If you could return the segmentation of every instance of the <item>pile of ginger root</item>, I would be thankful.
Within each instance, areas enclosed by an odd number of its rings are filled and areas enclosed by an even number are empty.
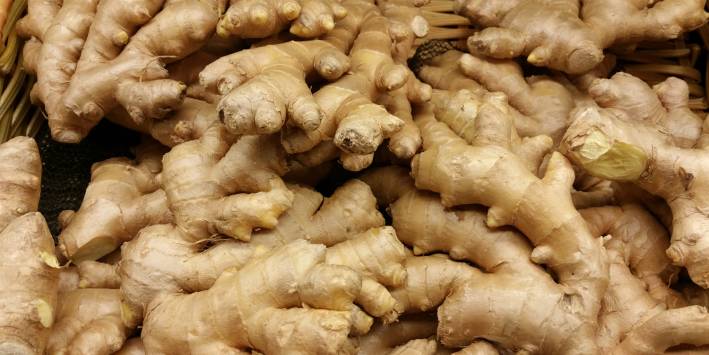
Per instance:
[[[707,24],[706,0],[170,0],[28,0],[28,12],[14,30],[24,39],[23,68],[37,78],[30,100],[44,111],[53,140],[64,143],[80,143],[103,118],[143,135],[132,156],[94,162],[81,204],[58,215],[59,233],[53,236],[38,210],[43,166],[36,142],[20,136],[0,145],[0,354],[17,355],[397,354],[401,355],[470,354],[709,354],[709,189],[709,124],[705,113],[690,110],[688,84],[675,77],[653,85],[614,69],[614,53],[631,51],[639,42],[671,40]],[[476,28],[465,41],[435,43],[436,8],[452,8]]]

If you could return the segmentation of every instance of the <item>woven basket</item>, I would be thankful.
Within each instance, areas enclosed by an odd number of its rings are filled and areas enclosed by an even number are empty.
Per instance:
[[[0,143],[19,135],[35,136],[43,121],[41,117],[41,110],[31,105],[29,95],[31,89],[34,83],[34,78],[28,75],[23,69],[21,64],[22,42],[17,36],[15,29],[16,22],[25,13],[27,0],[14,0],[2,33],[2,50],[0,57]]]

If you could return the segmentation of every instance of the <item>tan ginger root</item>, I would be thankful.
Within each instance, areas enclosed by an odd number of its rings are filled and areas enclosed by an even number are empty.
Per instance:
[[[43,38],[46,31],[50,26],[54,17],[61,7],[62,0],[27,0],[28,14],[24,17],[18,20],[15,27],[18,36],[26,40],[23,47],[22,58],[23,67],[29,74],[36,75],[36,64],[39,56]]]
[[[59,266],[52,237],[42,215],[36,212],[39,201],[41,182],[41,164],[39,150],[33,139],[26,137],[17,137],[0,145],[0,251],[0,285],[0,297],[3,301],[0,311],[0,354],[38,354],[42,353],[54,319],[59,279]]]
[[[486,212],[480,208],[445,208],[436,195],[416,189],[406,170],[400,167],[386,167],[368,173],[362,178],[371,185],[381,204],[388,204],[398,237],[406,244],[412,246],[415,254],[426,254],[445,250],[453,259],[472,261],[487,273],[481,273],[472,267],[437,256],[408,258],[406,263],[408,279],[405,287],[394,289],[392,293],[408,312],[418,312],[438,309],[438,338],[445,346],[456,347],[468,346],[476,337],[495,340],[505,347],[516,350],[524,349],[533,353],[568,353],[579,347],[581,353],[592,353],[595,348],[595,317],[578,314],[562,304],[579,304],[576,295],[568,294],[567,286],[558,284],[541,268],[531,261],[532,249],[522,234],[510,229],[493,229],[486,226]],[[535,312],[529,308],[545,309],[545,315],[525,316]],[[504,329],[503,324],[517,323],[514,332]],[[431,127],[423,127],[425,142]],[[489,312],[495,313],[497,318],[491,317]]]
[[[289,25],[290,32],[298,37],[311,38],[318,37],[328,32],[334,28],[336,20],[344,18],[348,13],[347,9],[334,0],[268,0],[264,1],[252,0],[230,0],[230,4],[217,26],[217,34],[224,37],[257,38],[265,38],[276,34]]]
[[[383,219],[376,210],[374,198],[363,183],[348,183],[320,207],[321,196],[309,190],[298,189],[295,196],[298,207],[294,209],[276,226],[278,216],[290,207],[294,197],[279,177],[285,172],[285,160],[276,136],[243,136],[231,147],[232,137],[218,124],[200,139],[178,145],[164,157],[163,184],[176,225],[158,225],[144,228],[134,240],[124,245],[120,271],[124,296],[136,313],[142,315],[142,309],[158,292],[198,291],[207,289],[225,268],[242,266],[252,256],[254,248],[269,249],[295,239],[305,238],[329,245],[340,243],[350,236],[383,224]],[[205,244],[217,234],[252,241],[248,244],[226,240],[218,243],[204,251]],[[271,231],[264,230],[251,235],[252,228],[275,228]]]
[[[587,72],[603,60],[603,50],[612,46],[637,43],[643,41],[658,41],[676,38],[682,33],[698,28],[706,22],[709,15],[704,12],[705,0],[620,1],[596,0],[566,0],[550,2],[545,0],[511,1],[456,0],[456,12],[469,18],[473,23],[486,27],[469,38],[468,43],[471,51],[495,58],[512,58],[522,55],[527,56],[527,61],[533,65],[544,66],[574,74]]]
[[[149,135],[162,144],[169,147],[192,140],[200,138],[212,125],[220,121],[216,110],[216,106],[205,101],[186,97],[181,106],[162,119],[158,120],[145,120],[139,123],[134,122],[130,116],[125,110],[117,109],[111,112],[108,119],[115,123],[133,130]]]
[[[145,355],[145,349],[142,340],[139,338],[130,338],[119,351],[112,355]]]
[[[154,300],[148,309],[142,333],[146,351],[153,354],[242,354],[250,349],[269,354],[354,354],[354,346],[347,337],[353,326],[352,314],[349,310],[362,285],[358,274],[347,267],[325,264],[326,253],[325,246],[310,244],[303,240],[298,240],[277,249],[263,257],[255,259],[238,271],[226,270],[209,290],[187,295],[164,295]],[[224,328],[233,330],[225,333]],[[210,319],[208,323],[199,320]],[[179,312],[186,309],[191,312]]]
[[[49,333],[49,329],[54,322],[59,274],[59,266],[54,251],[54,243],[42,214],[31,212],[15,219],[0,232],[0,246],[3,250],[0,262],[0,282],[3,286],[0,292],[0,297],[3,301],[3,306],[0,310],[0,354],[42,354]]]
[[[665,304],[670,308],[687,305],[682,296],[667,286],[674,282],[679,272],[678,268],[671,265],[671,261],[664,252],[669,246],[669,235],[662,225],[657,222],[654,217],[638,205],[624,205],[619,207],[613,206],[590,208],[579,211],[586,221],[593,235],[598,236],[611,235],[610,240],[605,242],[605,249],[615,251],[624,259],[625,263],[635,276],[643,282],[648,293],[656,300]]]
[[[135,313],[133,317],[142,317],[143,308],[152,298],[155,290],[201,290],[207,288],[224,269],[244,262],[252,254],[249,249],[235,242],[218,244],[206,251],[201,252],[206,242],[218,235],[249,241],[253,228],[272,228],[276,225],[278,216],[290,207],[293,196],[280,177],[286,170],[285,156],[276,138],[271,136],[244,136],[238,139],[228,134],[221,125],[215,125],[199,139],[177,145],[163,157],[162,187],[166,194],[169,208],[174,217],[174,225],[162,224],[143,228],[133,241],[123,245],[119,272],[122,280],[121,288],[125,298]]]
[[[558,144],[569,122],[569,114],[582,98],[579,93],[571,89],[563,79],[557,77],[539,76],[524,77],[521,67],[513,60],[499,60],[484,58],[451,50],[433,59],[429,64],[422,67],[419,76],[436,89],[453,90],[465,89],[479,95],[498,91],[506,94],[512,107],[513,122],[519,134],[526,137],[541,135],[548,135]]]
[[[218,92],[222,96],[217,108],[222,121],[230,132],[237,134],[268,134],[278,132],[288,119],[288,123],[309,131],[315,129],[322,120],[322,112],[313,98],[306,80],[316,74],[329,80],[337,79],[349,70],[349,60],[345,54],[351,44],[351,38],[355,35],[348,32],[354,28],[355,32],[364,15],[373,9],[373,5],[359,0],[348,0],[345,4],[351,10],[347,19],[338,24],[338,29],[321,40],[301,41],[292,41],[243,50],[221,58],[210,64],[200,73],[200,84],[209,90]]]
[[[399,320],[395,323],[387,325],[378,324],[367,334],[357,338],[357,355],[363,355],[386,354],[435,354],[437,349],[436,341],[428,339],[436,334],[436,321],[435,317],[428,314],[407,316]]]
[[[392,50],[392,57],[398,63],[406,65],[409,58],[415,54],[415,40],[424,37],[428,34],[429,27],[419,8],[412,7],[409,0],[390,0],[386,1],[379,1],[378,5],[383,14],[391,22],[390,29],[390,35],[395,38],[395,45]],[[388,112],[402,120],[404,124],[399,131],[389,137],[388,149],[399,159],[410,159],[419,149],[421,145],[421,138],[419,130],[412,118],[412,109],[408,94],[410,87],[405,86],[396,90],[384,93],[377,99],[377,103],[385,107]],[[426,97],[430,94],[426,93]]]
[[[372,161],[374,152],[383,141],[402,129],[404,122],[399,118],[387,112],[385,108],[375,103],[380,95],[402,88],[406,91],[396,94],[403,95],[411,102],[426,102],[430,97],[430,87],[419,82],[405,66],[394,61],[393,54],[392,34],[388,20],[380,14],[378,10],[373,10],[366,13],[359,32],[350,52],[351,70],[336,82],[324,86],[314,94],[315,101],[323,111],[323,119],[319,127],[311,132],[287,126],[282,142],[288,153],[302,153],[296,159],[311,166],[339,157],[345,169],[357,171],[369,166]]]
[[[706,236],[707,218],[703,212],[709,206],[704,197],[704,177],[706,173],[704,148],[706,140],[697,129],[701,121],[687,108],[688,92],[686,84],[680,80],[672,78],[654,87],[654,92],[639,79],[621,73],[608,80],[596,80],[589,90],[603,108],[593,107],[578,110],[573,114],[574,121],[567,132],[562,147],[570,158],[592,175],[612,180],[633,182],[645,190],[666,200],[672,211],[672,242],[666,253],[675,264],[686,267],[693,281],[704,288],[709,287],[709,260],[706,256],[709,240]]]
[[[0,232],[12,221],[23,214],[37,210],[39,202],[42,166],[37,145],[33,139],[26,137],[16,137],[0,145]]]
[[[61,215],[65,225],[59,237],[60,248],[66,257],[76,263],[88,260],[96,260],[118,248],[122,243],[131,239],[145,226],[161,223],[168,223],[173,219],[169,210],[165,193],[160,187],[158,176],[162,169],[161,159],[164,152],[163,148],[156,142],[146,142],[137,148],[137,157],[135,161],[124,158],[114,158],[92,165],[92,180],[88,186],[81,206],[78,211],[64,211]]]
[[[302,239],[335,247],[329,250],[331,263],[343,263],[359,271],[366,276],[364,285],[380,293],[383,298],[358,300],[369,314],[390,319],[396,316],[394,301],[376,281],[380,281],[385,285],[401,284],[401,276],[396,276],[396,266],[404,255],[396,250],[398,243],[386,229],[377,229],[361,234],[371,228],[383,225],[383,217],[376,211],[376,201],[366,185],[358,181],[351,181],[336,190],[332,196],[324,201],[321,195],[307,188],[292,187],[294,194],[293,207],[282,215],[277,226],[271,230],[263,230],[253,234],[250,243],[245,244],[234,241],[223,241],[204,251],[200,244],[183,242],[180,235],[170,226],[154,226],[144,229],[137,238],[125,245],[121,264],[122,288],[127,302],[140,310],[158,294],[166,292],[195,292],[209,288],[222,271],[230,267],[241,267],[253,256],[286,244],[291,241]],[[362,260],[359,264],[351,264],[357,260],[336,255],[339,250],[355,255],[370,255],[366,245],[379,246],[374,257]],[[379,272],[371,262],[388,260],[391,265]],[[358,239],[356,243],[345,243],[351,239]]]
[[[114,0],[101,2],[96,11],[96,19],[87,30],[86,39],[80,59],[75,49],[73,59],[78,60],[75,73],[62,79],[49,87],[55,94],[50,105],[43,99],[54,138],[63,142],[76,142],[82,139],[102,117],[118,107],[124,107],[135,121],[139,122],[145,119],[162,117],[181,103],[186,85],[170,79],[164,65],[177,61],[198,50],[213,35],[223,4],[218,0],[193,2],[185,1],[168,2],[163,8],[163,1],[151,0],[138,3]],[[50,50],[46,39],[41,52]],[[75,32],[77,38],[85,33]],[[41,83],[44,76],[38,71]],[[47,66],[54,71],[58,66]],[[110,21],[99,21],[107,17]],[[37,69],[42,67],[41,60]],[[57,15],[55,22],[60,21]]]
[[[425,276],[437,283],[432,286],[441,295],[439,299],[408,297],[409,309],[427,310],[446,300],[445,304],[438,308],[439,322],[438,338],[446,346],[466,346],[477,337],[493,339],[505,347],[547,353],[593,353],[597,351],[595,340],[596,319],[607,283],[607,266],[600,240],[594,238],[572,204],[569,192],[573,181],[573,170],[561,154],[554,154],[550,160],[544,178],[540,179],[531,172],[534,165],[524,161],[536,161],[546,150],[535,141],[521,144],[517,154],[510,151],[511,123],[502,98],[497,95],[482,104],[476,117],[467,117],[470,129],[459,129],[474,145],[468,144],[442,123],[437,123],[430,107],[416,116],[424,138],[424,152],[415,157],[412,163],[412,173],[417,188],[440,192],[442,205],[437,208],[444,214],[443,208],[477,203],[489,206],[484,223],[491,228],[513,225],[523,232],[534,246],[532,251],[521,236],[511,233],[510,247],[500,248],[496,238],[483,240],[496,240],[495,248],[476,246],[470,249],[482,257],[471,260],[489,272],[499,269],[501,265],[509,265],[512,276],[500,274],[508,286],[502,287],[496,272],[486,276],[471,267],[440,278],[432,266],[428,271],[408,271],[407,285],[415,285]],[[464,256],[467,249],[461,249],[470,238],[445,248],[440,246],[427,247],[414,238],[408,239],[402,229],[401,240],[418,245],[420,250],[449,250],[454,258]],[[505,323],[489,317],[490,308],[519,324],[514,335],[497,327]],[[546,309],[545,315],[522,316],[517,312],[525,312],[524,304],[534,304],[536,309]],[[548,266],[558,277],[558,283],[530,261]],[[436,219],[452,223],[458,220],[455,212],[447,212],[449,216]],[[451,113],[439,117],[456,116],[462,121],[466,116],[454,107]],[[480,216],[475,223],[484,228],[482,214],[477,212]],[[527,300],[518,299],[520,292],[529,296]],[[431,290],[408,286],[404,290]],[[505,302],[484,302],[495,299],[509,299]],[[415,230],[432,233],[431,227]],[[441,238],[431,240],[449,243],[449,239]],[[480,297],[468,297],[478,292],[484,292]],[[474,283],[460,281],[475,277]],[[395,220],[395,228],[405,224]],[[466,238],[471,227],[463,229]],[[490,283],[489,287],[480,287],[483,282]],[[460,289],[446,298],[452,289]],[[562,334],[561,329],[569,330],[570,334]],[[513,257],[515,262],[501,262]],[[502,296],[508,292],[515,297]],[[437,203],[435,196],[428,199]],[[476,329],[468,332],[459,329]],[[511,303],[519,306],[507,307]]]
[[[61,305],[57,314],[57,318],[47,344],[47,353],[52,354],[111,354],[121,349],[131,330],[123,322],[121,314],[121,295],[119,290],[113,289],[91,288],[87,289],[79,289],[63,293],[60,300]]]
[[[603,308],[599,317],[598,344],[603,353],[616,354],[665,354],[670,347],[682,344],[697,345],[706,345],[709,334],[709,314],[705,307],[691,306],[666,310],[664,304],[651,297],[645,289],[644,283],[633,275],[623,259],[622,250],[608,250],[608,256],[610,263],[610,283],[603,301]]]

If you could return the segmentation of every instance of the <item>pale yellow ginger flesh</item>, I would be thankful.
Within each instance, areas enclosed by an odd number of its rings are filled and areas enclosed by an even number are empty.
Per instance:
[[[688,86],[679,79],[671,78],[651,89],[639,79],[620,72],[608,80],[596,80],[588,90],[601,107],[590,107],[576,110],[573,115],[574,121],[565,135],[562,148],[573,161],[592,175],[612,180],[632,182],[648,192],[665,199],[672,211],[672,242],[666,253],[675,265],[686,267],[693,281],[704,288],[709,287],[709,239],[705,237],[707,221],[704,211],[709,205],[703,192],[707,170],[705,148],[708,142],[705,137],[706,132],[700,131],[701,119],[688,110]]]
[[[468,45],[471,51],[495,58],[512,58],[524,55],[529,63],[574,74],[588,72],[603,60],[603,50],[618,45],[633,44],[643,41],[659,41],[677,38],[681,34],[702,26],[709,17],[704,10],[705,0],[616,1],[602,0],[562,0],[550,2],[545,0],[512,1],[498,0],[455,0],[455,11],[483,28],[468,39]]]
[[[226,12],[220,20],[217,26],[217,34],[226,37],[255,38],[265,38],[276,34],[287,27],[291,33],[299,37],[308,38],[318,37],[333,29],[336,21],[345,17],[348,13],[347,8],[341,5],[339,1],[333,0],[248,0],[231,0]]]
[[[91,288],[87,289],[78,289],[60,294],[60,304],[56,316],[56,320],[48,340],[46,351],[51,354],[111,354],[121,349],[131,330],[124,324],[121,313],[122,307],[120,291],[116,289]]]
[[[126,158],[114,158],[94,164],[92,168],[92,178],[87,188],[81,207],[75,212],[67,211],[63,213],[65,224],[59,237],[60,248],[66,257],[76,263],[87,260],[96,260],[108,254],[117,248],[124,242],[133,238],[143,227],[160,223],[168,223],[172,221],[172,214],[168,208],[166,194],[160,187],[160,183],[157,177],[162,169],[161,159],[165,149],[155,141],[148,141],[137,147],[137,161],[132,161]]]
[[[153,354],[177,354],[200,353],[241,354],[250,348],[268,354],[352,354],[355,350],[348,336],[354,324],[351,308],[363,285],[358,273],[346,267],[325,264],[326,246],[312,244],[299,240],[278,248],[262,257],[253,260],[239,270],[226,270],[209,290],[187,295],[165,295],[154,300],[148,309],[142,333],[146,351]],[[208,326],[200,320],[210,319]],[[233,329],[226,334],[223,329]],[[191,312],[179,312],[188,308]]]

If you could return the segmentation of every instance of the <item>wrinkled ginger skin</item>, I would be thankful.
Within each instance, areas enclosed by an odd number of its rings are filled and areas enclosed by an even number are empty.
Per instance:
[[[493,59],[451,50],[431,60],[431,61],[420,70],[419,76],[436,89],[451,90],[468,90],[474,95],[480,96],[497,91],[505,93],[508,98],[515,127],[521,137],[531,137],[544,134],[552,138],[555,143],[559,142],[568,123],[569,114],[576,105],[576,93],[564,86],[564,81],[555,77],[541,76],[533,76],[525,77],[521,67],[514,60]]]
[[[137,120],[152,118],[145,115],[147,107],[163,116],[176,107],[171,106],[175,101],[180,102],[185,85],[167,79],[169,75],[164,65],[183,59],[199,49],[213,35],[223,3],[217,0],[207,1],[186,1],[170,2],[145,25],[134,34],[119,55],[109,61],[84,68],[75,74],[64,96],[63,103],[70,115],[76,115],[75,119],[64,118],[53,129],[53,136],[61,141],[68,142],[76,142],[82,139],[99,120],[121,104]],[[140,97],[138,101],[121,101],[119,86],[139,82],[146,85],[153,85],[152,81],[163,82],[168,85],[148,97]],[[170,102],[169,107],[161,107],[161,103]],[[183,90],[175,90],[178,85]],[[167,100],[170,96],[175,100]]]
[[[473,23],[486,27],[469,38],[468,43],[471,51],[497,58],[512,58],[522,55],[527,56],[527,61],[534,65],[543,66],[573,74],[579,74],[591,70],[603,60],[603,50],[611,46],[644,41],[658,41],[676,38],[683,32],[691,31],[706,23],[708,17],[704,10],[705,0],[666,0],[657,2],[592,0],[588,1],[564,0],[550,2],[545,0],[513,1],[457,0],[455,4],[456,12],[470,19]]]
[[[347,15],[347,10],[334,0],[260,0],[231,0],[226,12],[218,23],[217,32],[220,36],[227,37],[234,36],[242,38],[265,38],[276,34],[290,24],[290,32],[297,36],[305,38],[313,38],[324,34],[333,29],[336,20],[343,18]]]
[[[424,152],[414,157],[411,166],[416,188],[439,192],[443,206],[450,207],[472,204],[481,204],[489,207],[485,223],[491,228],[513,225],[523,232],[534,247],[529,258],[536,263],[543,264],[554,270],[563,289],[557,296],[547,288],[537,287],[537,291],[527,294],[535,300],[524,304],[548,304],[542,309],[552,309],[551,305],[566,305],[573,310],[571,314],[564,311],[554,313],[560,323],[574,324],[576,337],[569,338],[561,336],[540,344],[538,335],[526,334],[508,340],[516,346],[540,347],[540,352],[581,353],[593,353],[597,351],[594,336],[600,301],[607,285],[607,265],[600,240],[592,236],[571,201],[570,191],[574,178],[572,167],[560,154],[554,153],[548,163],[544,177],[538,178],[522,157],[539,147],[523,144],[515,149],[516,154],[509,150],[514,137],[511,118],[499,104],[505,100],[493,99],[484,104],[470,128],[475,132],[468,140],[472,146],[435,118],[454,115],[441,106],[434,117],[432,108],[419,114],[416,119],[424,138]],[[495,322],[480,314],[475,314],[477,308],[471,308],[478,298],[471,296],[477,282],[463,284],[468,288],[446,299],[446,305],[439,308],[439,320],[445,320],[447,325],[439,325],[439,336],[450,337],[444,344],[462,346],[474,339],[472,334],[462,334],[454,329],[485,329],[489,326],[495,328],[493,323],[474,325],[470,322]],[[537,317],[519,320],[526,322],[519,331],[538,332]],[[494,291],[490,285],[489,292],[507,292],[498,287]],[[540,281],[536,280],[531,285],[537,285]],[[490,284],[496,284],[491,277]],[[517,283],[510,281],[510,287]],[[488,297],[495,299],[501,295]]]
[[[36,91],[36,96],[44,106],[53,136],[61,141],[72,141],[73,137],[68,137],[59,128],[64,126],[75,127],[75,118],[62,102],[63,97],[75,72],[87,34],[95,16],[98,0],[68,0],[63,2],[62,6],[56,14],[52,21],[52,25],[46,30],[36,63],[37,83],[35,87]]]
[[[121,288],[127,304],[140,313],[155,296],[165,292],[195,292],[208,289],[225,269],[239,268],[256,255],[276,248],[298,239],[305,239],[313,243],[320,243],[330,246],[349,240],[370,229],[384,225],[384,219],[376,209],[376,201],[366,185],[354,179],[338,188],[331,197],[325,198],[314,190],[298,186],[289,186],[294,195],[293,206],[281,215],[275,228],[255,231],[249,243],[242,243],[232,240],[222,241],[204,251],[203,243],[183,241],[190,238],[174,226],[158,225],[144,228],[134,240],[123,245],[123,259],[118,270],[122,279]],[[377,249],[383,252],[387,249]]]
[[[16,30],[19,36],[26,39],[33,37],[37,40],[41,41],[46,31],[52,25],[52,20],[61,7],[63,0],[27,0],[28,14],[16,22]]]
[[[16,137],[0,145],[0,232],[13,220],[26,213],[37,210],[39,202],[42,167],[38,148],[36,143],[33,139],[26,137]]]
[[[162,169],[161,161],[164,150],[157,142],[146,142],[137,148],[138,152],[136,162],[123,158],[113,158],[93,165],[91,181],[88,186],[80,209],[72,214],[59,237],[60,248],[67,258],[77,263],[87,260],[96,260],[118,248],[120,244],[133,238],[141,228],[152,224],[169,223],[172,219],[172,215],[168,208],[165,192],[161,189],[158,176]]]
[[[592,175],[617,181],[630,181],[646,191],[665,199],[672,211],[672,239],[667,254],[675,265],[685,266],[694,282],[705,288],[709,287],[709,260],[706,256],[709,251],[709,238],[705,238],[708,223],[706,214],[702,212],[709,208],[709,201],[704,192],[708,187],[705,177],[708,173],[706,147],[706,127],[697,141],[695,133],[688,135],[683,131],[674,130],[669,120],[654,119],[623,106],[622,102],[605,99],[615,97],[614,93],[623,88],[623,81],[631,80],[627,74],[616,74],[612,79],[597,81],[590,88],[601,108],[591,107],[576,110],[573,114],[573,122],[565,135],[562,148],[572,160]],[[675,96],[660,90],[666,82],[656,87],[657,94],[663,109],[684,108],[687,103],[687,95],[676,101],[665,98]],[[688,136],[695,136],[695,148],[686,148]],[[676,90],[686,93],[681,84]]]
[[[77,353],[112,354],[120,349],[130,333],[130,329],[124,325],[121,315],[121,296],[119,290],[115,289],[79,289],[62,294],[60,301],[61,305],[57,314],[57,321],[48,340],[47,352],[51,354],[72,354]]]
[[[199,139],[177,145],[163,157],[162,185],[167,195],[168,203],[178,226],[194,241],[203,240],[218,233],[248,242],[253,228],[273,228],[277,223],[277,217],[291,206],[293,196],[280,177],[287,172],[285,156],[276,136],[244,136],[237,138],[227,133],[222,125],[214,125]]]
[[[393,60],[394,46],[392,42],[390,22],[375,9],[365,13],[360,26],[352,26],[357,35],[350,52],[351,70],[338,80],[323,87],[314,94],[314,99],[323,112],[323,120],[318,128],[309,132],[295,127],[287,127],[282,137],[283,146],[290,153],[302,153],[297,159],[307,165],[311,166],[339,157],[342,164],[349,171],[359,171],[370,165],[373,159],[373,154],[386,138],[390,138],[404,127],[405,122],[376,103],[381,95],[401,89],[408,100],[412,102],[424,102],[430,99],[430,86],[419,82],[405,66]]]
[[[229,131],[235,134],[268,134],[278,132],[287,120],[305,130],[314,130],[322,120],[322,112],[312,97],[306,78],[310,77],[316,70],[331,80],[336,79],[349,69],[349,62],[346,56],[335,47],[322,39],[311,41],[293,41],[244,50],[221,58],[210,64],[200,73],[200,83],[207,88],[217,91],[223,95],[217,107],[221,119]]]
[[[644,282],[633,275],[618,251],[611,249],[608,253],[610,265],[610,285],[603,301],[603,308],[599,317],[598,343],[604,354],[665,354],[668,348],[682,344],[701,346],[707,344],[709,332],[709,313],[704,307],[692,306],[670,309],[656,300],[646,291]]]
[[[209,290],[188,295],[165,295],[153,301],[148,309],[142,335],[147,353],[158,354],[219,353],[224,354],[238,354],[249,348],[271,354],[303,353],[316,354],[344,354],[353,352],[352,345],[347,338],[351,326],[350,314],[344,311],[313,308],[296,308],[309,301],[336,296],[342,302],[328,302],[346,305],[359,290],[360,284],[348,276],[350,270],[342,267],[321,265],[325,257],[325,246],[313,245],[301,240],[284,246],[265,256],[251,262],[239,271],[226,270]],[[343,291],[332,294],[324,293],[333,290],[329,284]],[[190,310],[182,313],[176,310]],[[305,291],[310,287],[316,287],[309,291]]]
[[[41,354],[44,349],[50,329],[54,321],[59,277],[59,265],[54,253],[54,243],[43,216],[37,212],[31,212],[15,219],[0,233],[0,246],[2,253],[0,260],[0,284],[4,285],[0,293],[0,297],[3,301],[3,306],[0,310],[0,354]]]
[[[586,221],[592,234],[596,236],[610,236],[610,240],[606,241],[604,245],[607,250],[612,250],[621,255],[634,276],[643,281],[648,293],[656,300],[665,304],[670,308],[687,305],[682,296],[668,286],[675,281],[680,269],[672,265],[665,252],[669,245],[669,235],[663,226],[650,214],[639,205],[631,205],[609,206],[590,208],[579,211]]]

